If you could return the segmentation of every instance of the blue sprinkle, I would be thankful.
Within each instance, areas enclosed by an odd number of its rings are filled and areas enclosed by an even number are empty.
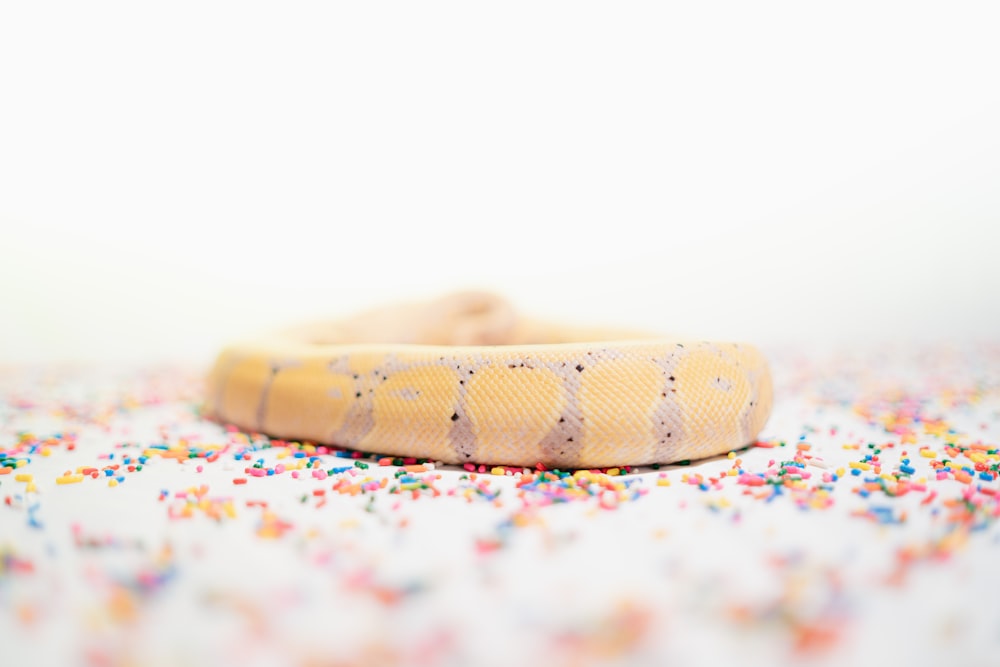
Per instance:
[[[900,471],[908,475],[912,475],[916,472],[915,468],[908,465],[900,465]]]
[[[980,480],[981,479],[982,479],[986,481],[992,481],[993,477],[988,472],[984,471],[983,471],[979,473]]]
[[[104,472],[106,477],[110,477],[114,475],[114,470],[110,468],[107,468],[102,471]]]
[[[861,470],[856,468],[852,468],[850,473],[854,476],[860,476],[861,472]]]

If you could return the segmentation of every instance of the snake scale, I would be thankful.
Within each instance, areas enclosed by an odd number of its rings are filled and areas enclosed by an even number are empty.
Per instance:
[[[418,457],[451,464],[472,462],[517,466],[543,465],[567,469],[667,463],[725,453],[754,441],[766,422],[772,405],[772,383],[766,359],[755,347],[744,344],[664,339],[629,331],[562,326],[522,317],[502,298],[486,293],[469,292],[451,295],[432,302],[379,309],[345,320],[299,327],[266,339],[230,345],[220,353],[207,382],[206,413],[223,422],[288,440],[300,440],[403,457]]]

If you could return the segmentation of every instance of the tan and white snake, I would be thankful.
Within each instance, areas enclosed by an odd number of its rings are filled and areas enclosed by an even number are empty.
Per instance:
[[[521,317],[502,298],[478,292],[452,295],[433,302],[376,310],[348,320],[301,327],[263,340],[231,345],[220,354],[208,380],[207,412],[222,421],[279,438],[323,443],[358,450],[458,464],[470,462],[520,466],[584,468],[665,463],[721,454],[753,442],[769,417],[773,386],[765,357],[751,345],[658,338],[632,332],[563,326]]]

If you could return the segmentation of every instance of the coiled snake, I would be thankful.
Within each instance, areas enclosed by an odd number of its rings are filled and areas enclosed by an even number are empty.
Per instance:
[[[520,317],[504,299],[485,293],[458,293],[430,303],[380,309],[348,320],[300,327],[263,340],[231,345],[221,352],[208,379],[206,411],[223,422],[288,440],[302,440],[404,457],[418,457],[451,464],[472,462],[509,465],[584,468],[665,463],[725,453],[754,441],[772,409],[772,384],[766,360],[756,348],[743,344],[663,339],[626,331],[568,327]]]

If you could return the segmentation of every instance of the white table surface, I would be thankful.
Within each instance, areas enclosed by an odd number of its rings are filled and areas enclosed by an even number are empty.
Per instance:
[[[807,664],[994,665],[1000,662],[1000,483],[995,479],[1000,441],[1000,347],[980,346],[883,349],[863,353],[769,350],[777,383],[776,407],[758,446],[715,459],[616,476],[526,482],[523,473],[501,476],[444,466],[413,474],[417,489],[400,492],[400,467],[324,454],[315,461],[323,470],[351,467],[321,479],[306,467],[291,475],[302,449],[235,432],[197,416],[201,369],[0,368],[0,455],[25,462],[0,477],[0,659],[3,665],[716,665]],[[59,485],[60,475],[94,467],[98,477]],[[256,477],[244,471],[258,461],[284,472]],[[850,471],[876,450],[881,470]],[[802,482],[779,481],[783,461],[786,475],[803,471]],[[369,488],[354,495],[337,491],[366,480]],[[142,457],[142,470],[127,471],[126,457]],[[758,474],[779,484],[749,485]]]

